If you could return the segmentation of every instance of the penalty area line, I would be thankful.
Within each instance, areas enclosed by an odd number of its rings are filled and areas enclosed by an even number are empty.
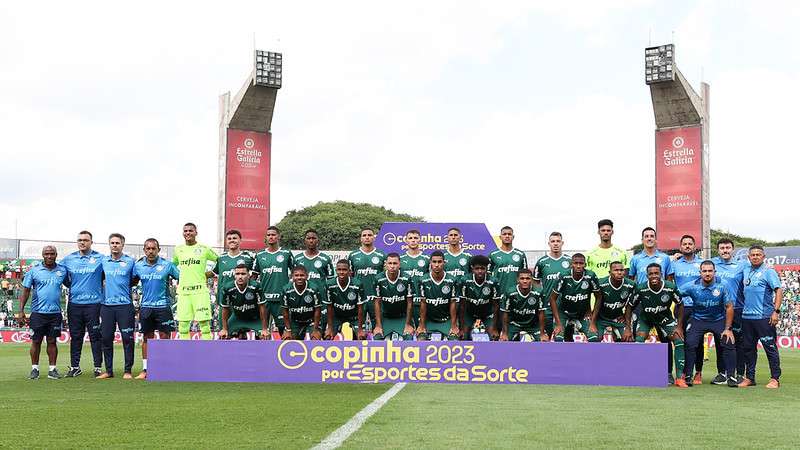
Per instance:
[[[340,447],[344,442],[348,438],[354,433],[359,430],[366,420],[374,414],[401,390],[408,384],[404,382],[398,382],[390,389],[374,400],[353,416],[350,420],[327,436],[317,445],[311,448],[314,450],[325,450],[334,449]]]

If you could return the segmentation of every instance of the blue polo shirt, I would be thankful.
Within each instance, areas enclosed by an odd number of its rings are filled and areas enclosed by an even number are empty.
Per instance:
[[[630,264],[628,275],[634,278],[637,284],[646,283],[647,281],[647,276],[646,269],[649,264],[653,263],[657,263],[661,266],[662,272],[662,276],[665,280],[667,276],[674,274],[672,263],[669,256],[667,254],[658,250],[651,256],[647,255],[644,251],[638,253],[632,257]]]
[[[142,290],[142,294],[141,307],[152,308],[166,308],[171,306],[172,300],[168,290],[170,279],[179,279],[179,272],[176,266],[171,262],[160,257],[151,265],[145,257],[136,262],[134,266],[133,275],[141,280]]]
[[[769,318],[774,311],[774,290],[781,287],[781,283],[777,273],[772,267],[768,267],[763,262],[758,268],[751,265],[746,266],[743,271],[744,297],[744,304],[742,314],[742,319],[762,319]]]
[[[103,280],[102,259],[106,257],[98,252],[93,250],[87,255],[83,255],[78,251],[73,252],[62,259],[60,264],[66,268],[70,281],[69,300],[71,304],[99,304],[103,299]]]
[[[702,261],[695,256],[691,261],[687,261],[684,256],[682,256],[671,263],[674,271],[675,284],[681,288],[681,294],[684,294],[683,301],[685,307],[693,307],[693,298],[682,291],[684,285],[688,285],[700,279],[700,265]]]
[[[734,305],[735,309],[742,309],[744,305],[743,278],[743,273],[745,266],[749,265],[749,262],[743,261],[737,261],[732,258],[726,261],[719,257],[711,258],[716,267],[716,274],[725,284],[729,294],[734,301]]]
[[[111,306],[132,304],[131,293],[131,285],[133,278],[133,272],[135,260],[129,256],[123,254],[117,261],[110,256],[103,257],[102,265],[105,281],[104,297],[102,304],[107,306]]]
[[[725,319],[725,308],[728,304],[733,305],[733,300],[728,293],[724,283],[716,277],[709,285],[705,285],[701,279],[696,280],[680,288],[681,293],[691,298],[693,302],[692,319],[710,322],[716,322]]]
[[[57,264],[52,269],[48,269],[44,264],[40,264],[33,267],[25,274],[22,285],[26,288],[31,289],[32,295],[31,312],[46,314],[53,314],[61,312],[61,287],[67,279],[67,270],[63,265]]]

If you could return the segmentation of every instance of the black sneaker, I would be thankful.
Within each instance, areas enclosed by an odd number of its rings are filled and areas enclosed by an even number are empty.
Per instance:
[[[62,377],[57,370],[57,368],[53,368],[55,369],[49,371],[47,377],[49,379],[61,379]]]
[[[740,374],[741,375],[737,375],[736,378],[737,383],[742,383],[744,379],[744,376]]]
[[[94,368],[93,375],[94,373],[94,377],[95,377],[99,376],[102,372],[103,371],[99,368]]]
[[[32,369],[28,378],[32,380],[40,379],[39,378],[40,374],[38,369]]]
[[[724,385],[728,383],[728,378],[725,374],[721,373],[718,373],[711,382],[711,384],[716,385]]]
[[[739,383],[735,377],[729,377],[726,382],[727,386],[733,388],[737,388]]]
[[[673,385],[675,384],[675,380],[673,375],[674,374],[670,373],[668,375],[668,383],[669,385]]]
[[[68,377],[77,377],[81,375],[82,374],[82,370],[79,368],[70,368],[70,369],[65,376]]]

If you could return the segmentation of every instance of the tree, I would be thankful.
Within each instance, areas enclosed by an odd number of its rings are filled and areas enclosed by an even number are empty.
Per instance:
[[[351,250],[359,244],[359,235],[362,228],[367,227],[372,227],[376,233],[384,222],[424,222],[423,218],[395,212],[386,208],[365,203],[356,203],[342,201],[320,202],[315,205],[296,210],[291,210],[275,225],[281,230],[282,246],[292,249],[303,249],[304,232],[308,229],[315,229],[319,235],[321,249],[330,250]]]

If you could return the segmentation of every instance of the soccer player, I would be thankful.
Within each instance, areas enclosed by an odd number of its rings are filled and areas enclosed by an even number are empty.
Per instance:
[[[320,306],[319,295],[307,283],[308,274],[304,266],[298,265],[291,270],[292,282],[287,285],[282,297],[284,328],[282,339],[289,339],[302,340],[307,333],[312,340],[319,340],[323,337],[319,327],[320,313]]]
[[[154,238],[150,238],[144,241],[144,249],[145,257],[137,261],[134,266],[133,276],[140,280],[142,288],[142,296],[139,313],[140,332],[144,335],[141,349],[142,359],[142,371],[135,379],[147,379],[147,353],[148,341],[156,336],[154,332],[158,331],[160,339],[169,339],[174,328],[174,320],[171,308],[172,299],[169,292],[171,280],[179,280],[179,273],[175,265],[159,256],[160,246],[158,241]]]
[[[24,309],[31,292],[34,291],[29,325],[32,331],[30,352],[31,366],[30,379],[39,379],[39,362],[42,340],[46,338],[47,344],[46,348],[49,366],[48,373],[48,379],[61,379],[56,366],[58,351],[56,339],[61,335],[62,316],[61,309],[61,288],[62,284],[68,283],[67,270],[64,266],[56,263],[57,252],[55,247],[47,245],[42,250],[43,263],[32,267],[25,275],[22,284],[22,291],[19,298],[20,310],[18,316],[18,322],[22,327],[28,320]]]
[[[629,300],[626,309],[626,321],[628,325],[624,339],[629,340],[632,321],[632,310],[642,304],[642,311],[637,324],[635,341],[641,343],[645,342],[651,328],[656,328],[662,341],[670,340],[674,345],[674,364],[677,370],[678,377],[674,382],[675,386],[681,388],[688,387],[684,373],[683,304],[679,293],[674,283],[663,279],[661,266],[655,262],[646,267],[647,282],[638,284],[633,296]],[[670,363],[668,379],[672,383],[672,367]],[[675,303],[675,316],[670,308],[671,303]]]
[[[119,327],[124,354],[124,368],[123,379],[132,379],[132,369],[134,358],[135,309],[131,297],[131,287],[139,282],[133,275],[135,263],[135,259],[123,253],[125,241],[124,236],[118,233],[112,233],[109,238],[110,255],[103,258],[102,263],[104,278],[104,297],[100,309],[102,345],[106,371],[95,378],[100,379],[113,378],[114,341],[115,333]]]
[[[545,316],[545,332],[550,336],[553,331],[553,313],[550,307],[549,297],[557,285],[560,277],[571,273],[571,262],[570,258],[562,253],[563,245],[563,238],[561,232],[555,231],[549,235],[548,240],[549,252],[537,260],[533,270],[533,281],[534,287],[541,291],[541,295],[543,299],[542,306]],[[571,326],[565,332],[565,340],[569,341],[573,340],[574,331]],[[560,298],[556,303],[560,303]],[[539,323],[534,323],[535,327]],[[536,333],[542,332],[537,330]]]
[[[501,230],[500,236],[501,244],[500,248],[490,253],[490,265],[489,270],[493,279],[497,281],[499,287],[502,294],[516,290],[517,278],[516,274],[519,270],[524,268],[528,268],[527,259],[524,252],[513,247],[514,233],[513,229],[509,226],[504,226]]]
[[[528,269],[522,269],[517,273],[518,281],[517,287],[514,291],[504,294],[499,308],[502,313],[502,330],[499,336],[499,341],[519,341],[526,334],[533,340],[539,330],[544,329],[545,316],[541,291],[531,289],[532,283],[532,272]],[[549,340],[547,332],[542,332],[538,334],[538,340],[545,342]]]
[[[462,250],[462,244],[463,238],[460,229],[456,227],[453,227],[448,230],[447,241],[448,239],[448,247],[444,253],[444,269],[446,274],[457,280],[465,279],[469,269],[469,265],[472,255]]]
[[[421,304],[420,311],[420,323],[417,329],[417,340],[428,340],[430,332],[438,332],[448,340],[459,340],[459,330],[457,320],[457,284],[455,280],[444,272],[444,256],[441,251],[437,250],[431,254],[430,273],[420,283]]]
[[[736,373],[737,381],[741,383],[745,375],[745,366],[741,319],[744,305],[743,282],[743,272],[746,262],[737,261],[733,258],[734,250],[734,245],[733,241],[727,238],[722,238],[717,243],[717,247],[719,256],[711,259],[714,263],[716,268],[716,275],[724,282],[729,294],[734,302],[734,309],[733,330],[736,352]]]
[[[235,283],[234,276],[234,271],[237,266],[241,264],[246,264],[249,268],[253,266],[254,257],[252,253],[240,248],[242,236],[240,230],[232,229],[226,232],[225,241],[227,252],[219,256],[213,269],[213,273],[218,277],[217,288],[217,303],[220,304],[227,290],[233,288]]]
[[[420,232],[415,229],[407,231],[404,242],[408,248],[405,254],[400,256],[400,270],[403,276],[409,280],[413,296],[413,321],[418,324],[419,318],[419,311],[421,298],[419,292],[419,283],[429,272],[430,257],[422,253],[420,246]]]
[[[327,304],[327,285],[329,280],[335,276],[332,258],[327,254],[319,251],[319,237],[317,231],[313,229],[308,229],[304,234],[304,242],[305,250],[294,257],[294,264],[304,265],[308,272],[308,284],[320,295],[320,301],[323,305]],[[327,324],[327,317],[328,309],[324,305],[321,309],[320,325],[324,329]]]
[[[620,261],[614,261],[609,264],[610,271],[608,276],[599,279],[600,296],[593,312],[594,321],[598,330],[598,339],[602,340],[606,330],[610,330],[612,341],[622,341],[627,325],[625,318],[625,306],[634,293],[636,286],[633,281],[625,277],[625,264]],[[627,334],[632,335],[629,329]]]
[[[736,356],[735,358],[734,336],[732,331],[733,313],[733,301],[723,283],[716,276],[714,263],[707,259],[701,263],[701,278],[680,287],[684,302],[687,297],[691,298],[693,303],[692,312],[687,326],[685,339],[686,351],[685,374],[688,379],[696,358],[702,358],[702,353],[696,350],[702,350],[705,333],[709,332],[713,334],[716,342],[721,345],[716,346],[718,350],[722,355],[725,366],[724,370],[719,371],[720,375],[731,374],[726,380],[728,387],[737,387],[737,381],[734,375]]]
[[[92,250],[92,233],[84,230],[78,233],[77,240],[78,250],[64,257],[60,263],[67,271],[70,283],[67,310],[67,317],[70,336],[70,367],[65,377],[76,377],[82,374],[80,363],[84,337],[88,331],[94,365],[94,376],[100,375],[102,363],[102,346],[100,328],[100,304],[103,298],[103,283],[102,260],[104,256],[99,252]]]
[[[375,235],[374,231],[370,228],[363,228],[360,235],[360,240],[361,244],[360,248],[350,253],[347,258],[350,263],[354,277],[363,288],[367,299],[366,308],[372,327],[376,322],[374,312],[375,282],[379,273],[384,271],[385,254],[374,247]]]
[[[625,250],[612,244],[613,229],[614,223],[609,219],[603,219],[598,222],[598,234],[600,238],[600,242],[598,246],[586,254],[587,260],[587,269],[594,272],[598,278],[603,278],[609,276],[610,268],[610,263],[614,261],[620,261],[626,268],[628,264],[628,256]]]
[[[269,339],[268,321],[269,317],[266,306],[266,301],[256,283],[250,281],[250,266],[244,263],[236,266],[234,270],[234,286],[226,290],[220,304],[222,308],[222,328],[218,335],[222,339],[233,338],[246,340],[248,331],[256,332],[256,339]]]
[[[746,375],[738,387],[747,387],[756,385],[757,342],[761,342],[768,359],[771,378],[766,387],[772,389],[779,388],[781,371],[779,355],[777,345],[776,325],[779,319],[783,293],[781,282],[776,271],[764,263],[765,256],[763,247],[756,245],[749,247],[748,257],[751,265],[745,267],[743,272],[744,288],[744,305],[742,313],[742,333],[744,341],[743,348],[745,353]]]
[[[411,280],[400,273],[400,256],[396,253],[389,253],[386,258],[385,266],[387,270],[376,280],[376,297],[375,301],[376,325],[374,329],[374,339],[390,339],[393,334],[400,337],[404,340],[412,340],[415,329],[413,310],[413,300],[414,294]]]
[[[337,333],[342,332],[345,338],[350,338],[352,333],[344,333],[343,326],[346,323],[357,330],[357,339],[362,340],[366,338],[366,331],[364,327],[364,304],[366,300],[363,290],[359,283],[350,276],[349,262],[345,260],[338,260],[336,267],[336,277],[328,281],[327,288],[327,295],[323,301],[323,307],[327,309],[324,339],[332,339]]]
[[[281,334],[285,333],[282,314],[283,308],[282,303],[286,285],[290,282],[291,269],[294,265],[294,260],[291,251],[280,248],[280,230],[274,226],[269,226],[266,232],[265,239],[267,247],[255,256],[252,270],[258,274],[259,287],[264,296],[269,314]]]
[[[471,274],[465,275],[459,286],[459,293],[461,300],[459,304],[461,311],[460,315],[462,319],[461,334],[465,340],[471,340],[471,332],[476,321],[480,320],[485,326],[491,340],[497,340],[499,336],[499,304],[501,295],[495,282],[487,276],[489,261],[488,257],[481,255],[471,257],[469,266]]]
[[[599,341],[596,325],[593,318],[591,304],[591,295],[594,294],[597,300],[600,295],[599,283],[594,273],[585,269],[585,256],[579,252],[572,256],[571,273],[560,277],[555,289],[550,295],[549,300],[553,313],[555,325],[552,338],[556,342],[564,342],[564,331],[567,325],[573,325],[576,332],[582,332],[590,343]],[[557,302],[560,295],[561,303]]]
[[[190,325],[193,320],[197,321],[204,340],[212,340],[210,325],[212,316],[210,294],[207,284],[207,279],[213,276],[213,272],[207,269],[209,262],[216,262],[219,256],[209,247],[197,242],[197,226],[190,222],[184,225],[182,231],[186,245],[180,245],[175,247],[172,263],[178,267],[180,274],[177,297],[177,316],[180,339],[190,339]]]

